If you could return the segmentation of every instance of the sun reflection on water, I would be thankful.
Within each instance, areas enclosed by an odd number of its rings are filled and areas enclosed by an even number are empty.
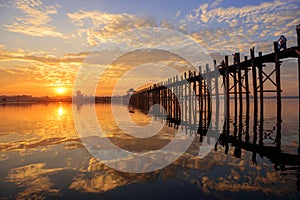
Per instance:
[[[62,102],[59,102],[59,109],[58,107],[57,112],[59,116],[63,116],[64,112],[63,105],[62,107]]]

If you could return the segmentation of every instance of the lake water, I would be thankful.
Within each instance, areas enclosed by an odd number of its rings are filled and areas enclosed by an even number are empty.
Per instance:
[[[147,173],[132,173],[122,172],[111,168],[98,161],[88,151],[83,144],[76,130],[73,119],[72,104],[66,103],[0,105],[0,199],[41,199],[76,198],[99,199],[251,199],[255,198],[272,199],[300,199],[300,176],[299,165],[292,164],[299,162],[299,157],[297,152],[299,136],[298,100],[282,100],[281,147],[282,154],[270,155],[274,151],[251,146],[253,142],[253,113],[250,111],[249,139],[247,143],[240,141],[233,142],[228,144],[228,152],[225,153],[226,145],[223,140],[203,158],[199,158],[196,151],[199,144],[199,134],[186,153],[167,167]],[[121,148],[136,152],[145,152],[158,149],[169,143],[176,133],[176,129],[166,126],[156,135],[147,140],[134,138],[122,133],[115,122],[108,104],[87,104],[75,106],[74,113],[90,113],[95,108],[97,119],[107,134],[108,138]],[[262,133],[256,143],[263,142],[263,146],[275,148],[276,128],[276,100],[265,100],[264,127]],[[151,117],[137,111],[130,114],[132,121],[141,126],[145,126],[151,123]],[[243,118],[242,141],[246,137],[245,126],[245,115]],[[115,105],[120,111],[128,109],[121,105]],[[86,130],[94,129],[86,123]],[[241,147],[239,157],[238,147]]]

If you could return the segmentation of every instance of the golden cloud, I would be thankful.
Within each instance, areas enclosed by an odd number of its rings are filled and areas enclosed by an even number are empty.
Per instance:
[[[155,27],[157,26],[156,22],[152,19],[148,18],[124,13],[120,14],[113,14],[97,11],[85,11],[81,10],[74,13],[68,13],[67,15],[76,26],[86,29],[87,39],[89,45],[93,46],[108,39],[121,32],[136,28],[147,27]],[[81,28],[79,32],[82,32]]]
[[[57,14],[57,10],[60,6],[57,4],[53,6],[46,6],[40,1],[28,0],[23,1],[15,1],[15,7],[23,13],[23,17],[16,17],[14,24],[8,24],[4,25],[7,31],[20,33],[33,36],[44,37],[54,37],[65,38],[65,35],[55,30],[55,28],[49,24],[52,20],[51,15]]]

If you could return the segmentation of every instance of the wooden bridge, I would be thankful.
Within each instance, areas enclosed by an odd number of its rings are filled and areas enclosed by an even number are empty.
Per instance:
[[[221,110],[212,108],[212,101],[215,101],[216,108],[219,108],[220,102],[220,95],[225,101],[224,109],[225,119],[224,127],[221,127],[223,136],[217,139],[225,141],[225,143],[230,141],[239,144],[239,148],[249,149],[256,149],[257,131],[257,127],[259,127],[259,137],[262,137],[264,122],[264,93],[273,93],[277,100],[276,139],[275,138],[276,147],[273,151],[277,151],[281,144],[281,83],[281,68],[282,60],[288,58],[294,58],[298,59],[298,71],[299,119],[300,122],[300,30],[297,30],[297,45],[281,51],[277,49],[277,42],[273,42],[274,48],[274,52],[264,55],[260,51],[256,57],[254,48],[250,49],[250,59],[246,55],[241,62],[240,53],[234,53],[234,63],[230,66],[227,55],[219,66],[215,59],[213,65],[214,70],[210,70],[208,64],[204,70],[199,66],[199,72],[193,71],[186,72],[180,77],[176,76],[145,89],[137,91],[131,96],[129,104],[133,107],[148,112],[152,105],[159,104],[162,109],[154,114],[159,115],[166,116],[168,123],[176,128],[180,125],[185,126],[201,135],[201,137],[205,136],[210,123],[212,119],[212,110],[218,117]],[[254,137],[252,145],[246,145],[250,142],[243,143],[241,139],[233,139],[238,137],[238,131],[243,129],[242,124],[243,107],[245,106],[246,126],[249,122],[250,108],[250,98],[253,98],[253,129]],[[268,83],[273,86],[273,89],[266,89],[264,84]],[[230,122],[231,116],[234,118],[231,124],[235,125],[232,132]],[[220,124],[216,124],[213,128],[220,130]],[[299,164],[299,155],[294,161]],[[250,88],[250,71],[252,79]],[[220,92],[220,84],[224,85]],[[266,65],[268,62],[275,65]],[[300,156],[300,150],[298,147],[298,153]],[[249,131],[249,124],[246,131]],[[233,137],[229,135],[233,132]],[[221,83],[218,81],[221,77]],[[299,143],[300,141],[300,132],[299,134]],[[247,142],[247,133],[245,139]],[[269,159],[275,159],[274,156]]]

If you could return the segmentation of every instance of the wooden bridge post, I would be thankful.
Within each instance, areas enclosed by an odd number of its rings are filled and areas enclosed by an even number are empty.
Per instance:
[[[250,114],[249,113],[250,109],[250,105],[249,90],[249,84],[248,69],[245,69],[245,82],[246,98],[246,127],[245,134],[246,132],[245,140],[248,144],[250,138],[249,129]],[[245,63],[248,60],[247,56],[245,56],[244,59]]]
[[[298,109],[299,123],[300,121],[300,55],[298,55]],[[297,36],[297,42],[298,50],[300,50],[300,27],[297,26],[296,28]],[[299,144],[298,151],[298,155],[300,155],[300,122],[299,124],[298,130],[299,132],[299,136],[298,140]]]
[[[148,107],[150,103],[150,94],[149,96],[150,92],[149,88],[147,88],[146,95],[146,99],[147,97],[146,103],[144,107],[144,111],[148,111]],[[151,90],[151,85],[150,88]]]
[[[257,63],[257,65],[259,71],[258,73],[259,77],[259,84],[260,102],[260,115],[259,132],[260,136],[259,134],[260,140],[259,138],[260,145],[263,145],[263,138],[262,140],[263,134],[264,116],[264,97],[263,92],[264,94],[263,79],[263,66],[261,62]],[[262,52],[259,52],[259,57],[262,57]]]
[[[216,104],[217,108],[219,108],[219,84],[218,77],[219,73],[218,75],[218,70],[216,62],[216,60],[214,60],[214,72],[215,72],[213,77],[215,80],[215,88]]]
[[[226,132],[228,136],[230,132],[230,122],[229,124],[230,120],[230,92],[229,81],[229,77],[228,60],[228,56],[225,56],[225,75],[226,79],[225,77],[226,83],[225,82],[226,94]]]
[[[252,74],[253,90],[254,106],[254,111],[253,109],[254,115],[254,125],[257,125],[257,109],[258,111],[257,102],[257,88],[256,71],[256,67],[254,51],[254,46],[250,51],[251,58]],[[258,127],[254,127],[255,129]],[[256,133],[256,130],[255,131]]]
[[[199,88],[198,86],[199,94],[199,120],[198,133],[200,133],[200,129],[202,132],[203,122],[203,117],[202,119],[203,113],[203,90],[202,79],[203,81],[201,73],[202,71],[201,66],[199,66],[199,80],[198,78],[199,84]]]
[[[197,97],[196,99],[197,91],[197,84],[196,75],[196,71],[194,71],[193,76],[193,90],[194,96],[193,94],[194,102],[193,114],[194,116],[194,125],[198,124],[197,123]]]
[[[203,126],[204,130],[206,128],[207,112],[207,88],[206,73],[207,73],[206,69],[203,70],[203,74],[205,77],[205,79],[203,79]]]
[[[161,105],[160,102],[161,98],[160,100],[160,95],[161,89],[160,85],[157,85],[158,89],[157,87],[157,102],[156,103],[160,105]]]
[[[177,123],[176,125],[177,113],[177,96],[176,98],[177,90],[177,86],[176,77],[177,76],[173,77],[172,90],[172,99],[173,107],[172,105],[173,113],[172,122],[174,122],[174,126],[176,129]]]
[[[165,95],[164,97],[165,90],[165,86],[163,81],[161,84],[162,89],[161,94],[161,103],[163,104],[161,104],[163,108],[162,111],[164,112],[161,114],[165,115],[165,111],[164,113],[165,107],[165,103],[164,105],[165,99]]]
[[[226,84],[225,82],[226,94],[226,123],[225,140],[225,154],[228,154],[229,148],[228,143],[228,139],[230,132],[230,94],[229,79],[229,75],[228,60],[228,56],[225,56],[225,76]]]
[[[172,104],[172,121],[173,123],[176,118],[176,81],[174,76],[171,80],[172,82],[172,92],[171,96],[172,94],[172,100],[171,98]],[[174,126],[175,128],[175,123]]]
[[[258,63],[259,75],[259,84],[260,100],[260,117],[261,121],[260,123],[264,122],[263,121],[264,105],[264,99],[263,95],[264,91],[263,82],[263,67],[262,63]],[[262,52],[259,52],[259,57],[262,57]]]
[[[217,70],[218,70],[216,62],[216,60],[214,60],[214,77],[213,75],[215,86],[215,98],[216,104],[215,111],[216,119],[216,123],[215,127],[217,132],[219,128],[218,120],[219,122],[219,109],[220,111],[219,104],[220,106],[219,100],[220,102],[219,97],[219,88],[218,75]]]
[[[211,119],[211,89],[212,91],[211,82],[211,76],[209,75],[210,73],[209,63],[208,65],[207,63],[206,68],[206,72],[208,75],[206,76],[207,86],[207,128],[209,124]]]
[[[172,95],[171,97],[172,93],[171,88],[171,80],[169,77],[168,81],[168,85],[167,96],[168,102],[167,100],[168,117],[170,120],[172,110],[171,107],[171,102],[172,104],[171,99]],[[170,123],[169,124],[170,126]]]
[[[239,136],[239,142],[241,139],[241,135],[243,126],[242,122],[243,108],[243,99],[242,92],[243,94],[242,88],[243,84],[242,86],[242,79],[240,63],[240,54],[238,53],[236,53],[236,57],[238,73],[238,81],[239,85],[238,83],[239,99],[239,133],[238,138]]]
[[[165,95],[164,93],[165,99],[165,112],[167,119],[168,117],[168,113],[169,115],[168,111],[169,113],[168,102],[168,90],[169,92],[168,85],[168,80],[166,80],[165,83],[165,93],[164,91]]]
[[[165,114],[167,117],[168,113],[168,89],[167,84],[168,84],[166,80],[165,82],[164,86],[165,84],[164,93],[164,100]]]
[[[187,75],[185,71],[184,73],[184,78],[186,83],[184,85],[184,89],[185,87],[184,91],[184,95],[185,109],[184,116],[185,114],[185,121],[186,125],[188,125],[187,122],[187,111],[188,113],[187,108],[187,90],[188,84]]]
[[[189,107],[188,105],[189,119],[189,125],[191,125],[192,121],[192,107],[191,92],[191,77],[192,79],[191,75],[191,71],[189,71],[189,75],[188,88],[188,95],[189,103],[188,101]]]
[[[159,97],[159,105],[161,105],[159,109],[159,112],[161,116],[163,113],[163,109],[160,108],[164,105],[163,102],[163,90],[164,92],[163,84],[164,83],[160,82],[159,86],[160,90],[159,88],[159,95],[158,93]]]
[[[224,97],[224,105],[223,103],[224,107],[223,112],[225,116],[225,119],[223,129],[226,130],[226,110],[227,112],[226,103],[226,96],[227,92],[225,91],[227,91],[226,86],[226,74],[224,73],[220,76],[222,76],[223,82],[223,92],[222,90]],[[226,65],[222,66],[224,68],[225,66]]]
[[[175,120],[177,126],[177,121],[179,116],[178,113],[179,113],[178,110],[178,102],[179,98],[178,91],[178,75],[177,75],[173,78],[175,78],[174,85],[175,88],[174,93],[174,104],[175,116]]]
[[[182,74],[180,77],[180,107],[181,105],[180,110],[180,119],[181,123],[183,120],[183,116],[185,111],[184,110],[183,101],[184,103],[183,94],[183,86],[184,82],[183,79],[184,81]]]
[[[277,102],[277,132],[275,142],[276,140],[277,145],[281,146],[280,145],[281,141],[281,92],[280,67],[279,54],[277,46],[277,42],[274,42],[274,53],[275,51],[274,59],[275,63],[276,77],[276,84]]]
[[[237,77],[238,65],[237,67],[236,58],[237,54],[235,52],[234,65],[234,69],[233,76],[234,80],[233,84],[234,90],[234,124],[233,122],[234,127],[234,131],[233,133],[235,138],[237,134],[237,114],[238,116],[237,112],[238,108],[237,103],[238,105],[237,97],[238,93],[237,88],[238,88],[237,81],[238,83]]]

